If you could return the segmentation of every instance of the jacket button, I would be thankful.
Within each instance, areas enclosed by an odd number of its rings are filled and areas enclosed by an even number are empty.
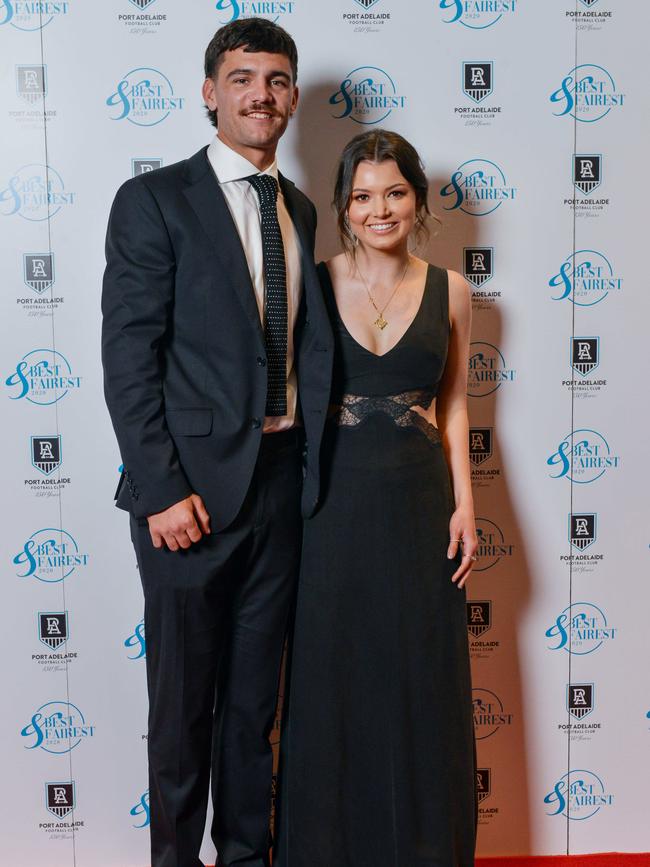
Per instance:
[[[258,366],[263,367],[265,367],[267,362],[266,363],[266,359],[260,356],[257,357],[257,362]]]
[[[254,429],[258,429],[260,428],[262,423],[260,418],[253,418],[251,421],[251,428]]]

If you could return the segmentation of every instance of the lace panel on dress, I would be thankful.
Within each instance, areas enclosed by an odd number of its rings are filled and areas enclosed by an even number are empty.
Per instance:
[[[435,391],[418,389],[385,396],[366,396],[350,394],[344,394],[339,403],[330,407],[330,421],[339,426],[350,427],[357,426],[374,413],[382,413],[390,417],[398,427],[419,429],[433,443],[441,443],[439,430],[411,407],[415,405],[427,408],[435,396]]]

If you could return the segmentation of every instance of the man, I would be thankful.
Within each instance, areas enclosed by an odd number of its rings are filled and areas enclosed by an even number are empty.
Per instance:
[[[313,262],[315,211],[308,199],[278,173],[274,151],[298,103],[296,47],[290,36],[278,26],[260,18],[234,21],[217,32],[206,50],[203,98],[218,133],[209,146],[187,160],[126,182],[117,193],[109,221],[103,298],[105,391],[124,464],[116,505],[131,512],[131,531],[144,587],[149,701],[149,753],[152,867],[198,867],[211,773],[214,810],[213,835],[221,867],[263,867],[268,864],[272,761],[268,737],[273,722],[282,648],[295,585],[301,533],[300,496],[304,516],[315,510],[318,493],[318,454],[330,390],[332,338]]]

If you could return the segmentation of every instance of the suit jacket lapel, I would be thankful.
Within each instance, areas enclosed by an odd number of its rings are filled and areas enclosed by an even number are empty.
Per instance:
[[[307,227],[302,206],[296,194],[294,185],[280,174],[280,184],[287,208],[297,233],[300,243],[303,280],[307,306],[311,313],[319,317],[325,315],[324,303],[312,253],[314,240],[312,233]]]
[[[222,192],[206,156],[207,147],[203,149],[188,160],[185,175],[188,185],[185,189],[184,193],[207,235],[213,243],[215,252],[222,265],[224,279],[232,285],[253,327],[264,345],[264,337],[256,299],[245,254],[235,225]]]

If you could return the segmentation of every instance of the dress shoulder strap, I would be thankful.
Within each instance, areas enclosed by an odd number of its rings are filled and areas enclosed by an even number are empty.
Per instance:
[[[444,324],[448,325],[449,321],[449,290],[448,273],[446,269],[430,264],[428,268],[425,292],[425,297],[428,301],[430,315],[440,319]]]

